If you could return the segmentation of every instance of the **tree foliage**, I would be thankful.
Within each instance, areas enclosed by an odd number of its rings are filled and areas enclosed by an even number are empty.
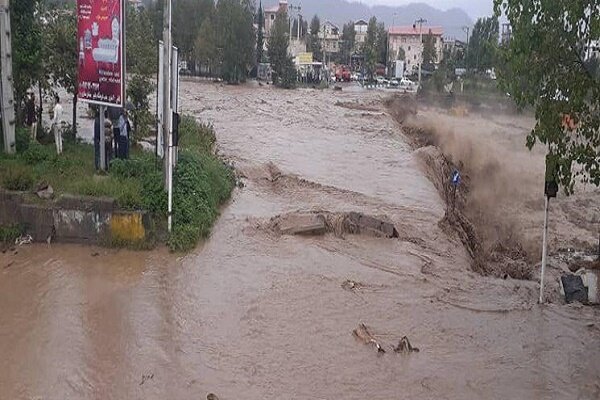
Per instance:
[[[194,59],[196,39],[198,37],[202,22],[210,13],[214,6],[214,0],[174,0],[172,14],[172,32],[174,45],[178,47],[180,58],[187,61],[193,63]]]
[[[200,26],[195,42],[194,54],[202,61],[209,66],[228,82],[235,83],[245,80],[249,71],[256,63],[255,48],[257,43],[253,24],[254,20],[254,3],[250,0],[219,0],[213,10],[207,9],[206,17]]]
[[[579,178],[600,186],[600,78],[593,68],[594,61],[586,50],[592,41],[600,38],[600,6],[596,0],[563,1],[495,0],[495,10],[498,15],[502,10],[512,25],[512,40],[501,50],[499,76],[502,87],[511,94],[519,106],[535,106],[536,125],[528,137],[527,144],[530,149],[538,142],[547,146],[549,154],[557,160],[557,179],[567,193],[571,193]]]
[[[377,20],[374,16],[370,18],[368,25],[366,37],[363,46],[363,52],[365,59],[365,64],[367,69],[367,73],[372,77],[375,73],[377,63],[379,59],[378,38],[378,29]]]
[[[77,39],[77,17],[74,9],[60,9],[47,12],[44,15],[45,23],[43,26],[42,36],[44,45],[43,52],[43,68],[50,84],[53,86],[59,86],[65,89],[73,98],[72,123],[73,129],[72,133],[76,135],[77,127],[77,117],[76,113],[77,105],[78,67],[79,45]]]
[[[271,30],[271,37],[268,46],[268,55],[274,74],[275,83],[283,87],[294,87],[296,78],[296,72],[291,58],[288,54],[289,39],[288,24],[288,17],[287,13],[280,11],[277,15],[273,26]]]
[[[428,33],[423,38],[423,51],[422,56],[423,64],[427,65],[435,63],[437,60],[437,53],[435,43],[435,38],[430,29]]]
[[[315,14],[311,21],[310,26],[310,36],[307,45],[307,50],[313,53],[313,58],[318,61],[323,61],[323,53],[321,41],[319,35],[321,29],[321,25],[319,17]]]
[[[494,67],[496,63],[496,58],[498,46],[499,32],[499,22],[496,16],[484,18],[479,18],[475,25],[469,42],[468,57],[468,62],[469,68],[474,68],[479,71],[485,71]]]
[[[158,44],[156,40],[152,40],[154,31],[151,12],[146,9],[137,10],[133,7],[129,7],[127,11],[127,32],[126,53],[127,71],[131,73],[144,75],[145,76],[155,75],[158,70],[157,59],[158,61]]]
[[[406,57],[405,51],[403,47],[399,47],[396,57],[397,60],[405,61]]]
[[[388,35],[384,24],[385,23],[381,22],[377,24],[376,42],[377,52],[377,62],[381,64],[387,65],[389,60],[388,49]]]
[[[341,43],[339,57],[341,63],[349,63],[350,58],[352,54],[355,45],[356,39],[356,33],[354,23],[351,21],[343,25],[341,39]]]
[[[12,38],[13,78],[17,116],[18,121],[22,121],[23,115],[23,102],[27,90],[43,76],[42,57],[42,35],[40,22],[36,19],[40,6],[40,0],[17,0],[10,3],[10,10]]]
[[[264,17],[262,5],[262,1],[259,6],[257,18],[257,43],[256,47],[257,63],[262,63],[264,60]]]

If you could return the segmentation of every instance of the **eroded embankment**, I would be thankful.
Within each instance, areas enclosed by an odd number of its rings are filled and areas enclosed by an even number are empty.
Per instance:
[[[405,135],[409,138],[418,158],[422,163],[429,180],[433,183],[446,205],[445,215],[439,223],[441,228],[450,236],[457,238],[462,242],[472,259],[472,267],[474,271],[487,275],[520,279],[532,279],[532,271],[523,240],[515,226],[514,217],[499,212],[504,198],[510,194],[511,185],[515,184],[502,168],[502,164],[494,155],[493,148],[457,135],[433,124],[428,125],[416,124],[412,118],[417,112],[417,104],[413,97],[403,96],[396,96],[384,101],[389,113],[400,125]],[[459,170],[461,177],[460,183],[456,188],[452,182],[452,175]]]

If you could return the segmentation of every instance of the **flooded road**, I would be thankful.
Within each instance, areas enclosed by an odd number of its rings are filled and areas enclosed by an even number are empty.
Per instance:
[[[201,399],[211,392],[223,399],[441,399],[570,398],[593,399],[600,398],[600,309],[575,305],[537,305],[538,285],[530,281],[500,280],[471,273],[468,256],[461,243],[438,228],[445,206],[395,123],[380,105],[380,92],[342,91],[282,91],[267,87],[235,87],[189,82],[182,84],[182,110],[216,126],[220,153],[235,163],[246,187],[237,190],[215,227],[211,238],[194,252],[181,258],[161,250],[143,253],[65,245],[22,246],[0,257],[0,399]],[[278,236],[264,228],[272,217],[283,213],[315,210],[333,212],[359,211],[371,215],[386,215],[398,228],[400,239],[383,239],[359,235],[312,237]],[[384,355],[353,337],[351,331],[364,322],[387,351]],[[406,335],[419,353],[397,354],[391,350]],[[526,132],[525,124],[507,129]]]

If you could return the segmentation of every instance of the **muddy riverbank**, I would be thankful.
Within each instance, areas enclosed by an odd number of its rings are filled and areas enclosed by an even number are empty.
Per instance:
[[[212,391],[222,399],[332,399],[445,398],[449,399],[514,398],[598,398],[600,391],[600,311],[595,308],[555,303],[537,306],[537,282],[483,277],[470,269],[470,257],[461,242],[438,226],[446,207],[417,154],[381,102],[383,94],[347,88],[341,92],[307,90],[283,91],[268,87],[239,87],[187,82],[182,85],[182,110],[216,126],[220,153],[235,163],[243,182],[219,220],[210,239],[191,254],[181,258],[162,251],[139,253],[60,245],[23,246],[0,255],[0,368],[0,398],[46,399],[203,398]],[[274,235],[262,228],[278,215],[316,212],[382,215],[396,227],[398,238],[327,233],[319,236]],[[418,111],[418,122],[442,124],[456,132],[497,139],[507,155],[518,149],[531,123],[526,117],[511,119],[478,116],[456,117],[431,108]],[[581,238],[593,240],[589,208],[598,207],[597,198],[588,193],[558,201],[551,225],[551,246],[575,246]],[[362,322],[381,346],[396,346],[405,335],[420,352],[379,354],[352,334]],[[527,197],[526,209],[511,203],[521,232],[539,235],[539,199]],[[513,154],[537,174],[539,160],[524,151]],[[276,180],[270,165],[278,167]]]

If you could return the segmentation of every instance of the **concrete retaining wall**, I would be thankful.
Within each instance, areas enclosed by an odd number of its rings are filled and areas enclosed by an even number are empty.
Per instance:
[[[153,221],[147,213],[140,211],[122,211],[117,208],[114,200],[109,198],[100,198],[64,195],[53,201],[33,201],[27,193],[6,191],[0,190],[0,225],[8,225],[19,224],[37,242],[44,242],[51,236],[53,242],[71,242],[91,244],[126,243],[142,243],[148,240],[153,233]]]

